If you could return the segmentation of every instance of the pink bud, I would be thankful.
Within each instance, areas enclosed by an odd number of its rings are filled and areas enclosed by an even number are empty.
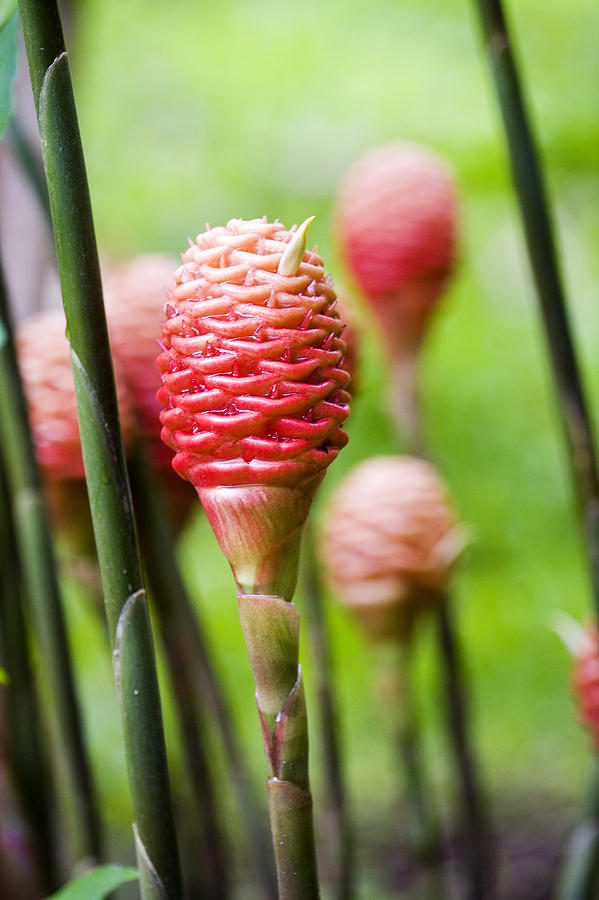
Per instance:
[[[371,636],[377,639],[407,634],[416,614],[435,602],[448,582],[454,562],[464,543],[443,484],[432,466],[421,460],[409,457],[374,457],[358,465],[337,490],[328,509],[321,548],[323,562],[343,602],[356,613]]]

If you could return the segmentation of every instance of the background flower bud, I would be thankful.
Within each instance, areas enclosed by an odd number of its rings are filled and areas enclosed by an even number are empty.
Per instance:
[[[464,543],[444,486],[434,468],[428,463],[413,457],[373,457],[358,465],[335,492],[327,512],[321,545],[322,558],[330,579],[343,601],[359,618],[370,635],[376,639],[406,635],[416,614],[436,600],[448,582],[455,559]]]

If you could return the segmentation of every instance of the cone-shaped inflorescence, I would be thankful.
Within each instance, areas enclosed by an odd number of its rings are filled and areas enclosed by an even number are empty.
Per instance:
[[[288,231],[279,222],[231,220],[226,227],[210,228],[187,249],[165,309],[159,365],[162,371],[163,440],[176,451],[173,467],[195,485],[220,545],[231,566],[238,588],[242,627],[257,688],[257,698],[270,767],[269,800],[280,895],[284,898],[312,898],[318,895],[307,762],[307,724],[301,672],[298,666],[299,615],[290,601],[296,585],[300,535],[316,488],[347,438],[341,428],[349,412],[342,326],[336,310],[336,294],[317,252],[304,250],[306,225]]]
[[[360,464],[341,485],[332,499],[321,544],[324,564],[343,601],[358,617],[369,635],[375,640],[408,636],[416,617],[439,600],[450,576],[452,565],[463,545],[463,538],[441,480],[430,464],[414,457],[374,457]]]
[[[443,593],[463,540],[444,486],[432,466],[421,460],[409,457],[374,457],[360,464],[338,488],[329,507],[320,545],[323,561],[340,597],[358,618],[370,639],[378,645],[381,668],[380,690],[386,719],[393,723],[404,768],[407,836],[413,853],[424,863],[436,863],[440,852],[436,825],[423,777],[418,736],[411,696],[409,657],[412,630],[417,619],[443,600]],[[436,883],[429,887],[436,897],[443,888]]]
[[[457,246],[457,197],[452,173],[448,165],[429,149],[410,143],[398,142],[370,150],[349,171],[341,185],[336,214],[336,232],[342,255],[356,283],[366,297],[382,328],[383,337],[392,359],[395,391],[394,411],[401,420],[399,424],[414,442],[419,423],[410,421],[416,414],[413,408],[416,355],[433,311],[442,295],[456,260]]]

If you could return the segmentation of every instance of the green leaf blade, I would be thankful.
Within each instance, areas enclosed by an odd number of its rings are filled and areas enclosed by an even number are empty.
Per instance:
[[[108,894],[120,886],[138,879],[138,869],[112,864],[107,864],[89,871],[69,883],[51,896],[48,900],[104,900]]]

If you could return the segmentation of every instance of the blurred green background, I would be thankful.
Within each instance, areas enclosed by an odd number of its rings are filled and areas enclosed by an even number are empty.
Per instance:
[[[584,782],[591,742],[577,721],[571,695],[569,655],[551,628],[555,610],[565,610],[583,622],[590,614],[589,582],[573,508],[567,461],[489,73],[485,63],[473,4],[460,0],[372,0],[368,4],[307,0],[300,6],[257,0],[230,2],[89,0],[77,6],[72,33],[72,64],[100,248],[104,259],[116,262],[147,251],[181,252],[188,236],[233,217],[277,216],[288,226],[316,213],[311,232],[344,294],[349,282],[336,253],[331,226],[334,197],[342,174],[366,147],[400,138],[426,143],[444,155],[455,168],[462,199],[461,265],[427,340],[421,368],[426,430],[432,454],[447,479],[472,541],[455,582],[456,605],[471,682],[472,724],[496,821],[535,802],[568,813]],[[508,5],[547,172],[572,314],[587,385],[596,409],[599,405],[598,206],[599,194],[599,56],[596,51],[599,10],[594,0],[523,0]],[[350,620],[332,602],[329,610],[352,809],[365,835],[395,814],[399,781],[383,717],[371,694],[372,657]],[[257,782],[266,776],[251,679],[241,638],[232,579],[200,514],[180,542],[185,575],[213,640],[216,662],[230,694]],[[73,605],[72,617],[95,757],[111,819],[125,828],[127,803],[109,661],[94,619]],[[317,508],[352,465],[368,455],[393,451],[393,432],[384,412],[385,363],[374,333],[367,338],[361,391],[349,425],[350,443],[326,477]],[[420,700],[427,755],[439,804],[447,808],[454,787],[442,727],[441,691],[431,635],[425,631],[419,660]],[[319,742],[313,723],[312,765],[317,801],[320,794]],[[305,670],[310,681],[310,657],[305,646]]]

